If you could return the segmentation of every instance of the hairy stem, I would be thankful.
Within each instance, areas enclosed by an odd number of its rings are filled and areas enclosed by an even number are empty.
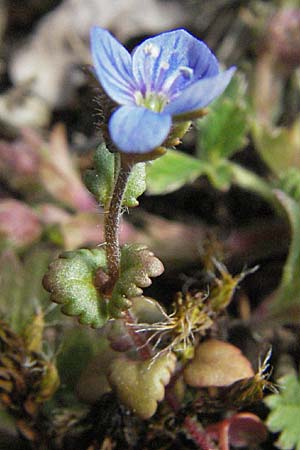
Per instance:
[[[209,438],[205,432],[205,431],[201,430],[197,422],[190,417],[186,417],[184,421],[184,426],[190,436],[194,442],[198,445],[199,449],[204,450],[214,450],[215,448]]]
[[[115,174],[116,182],[110,203],[107,211],[105,215],[104,234],[105,234],[106,250],[108,269],[108,280],[105,284],[105,291],[106,295],[110,295],[119,276],[120,272],[120,256],[119,233],[121,213],[122,203],[127,184],[133,165],[133,161],[129,158],[124,158],[121,154],[116,154],[115,159]],[[129,311],[125,311],[123,317],[124,322],[131,337],[134,343],[141,360],[145,360],[150,359],[153,355],[151,346],[146,343],[143,337],[136,332],[133,327],[127,325],[136,322]]]
[[[108,268],[109,282],[106,287],[107,294],[110,294],[119,276],[120,266],[120,256],[119,233],[122,203],[127,183],[131,170],[132,166],[121,160],[121,163],[108,211],[105,215],[104,233],[105,235],[106,249]]]

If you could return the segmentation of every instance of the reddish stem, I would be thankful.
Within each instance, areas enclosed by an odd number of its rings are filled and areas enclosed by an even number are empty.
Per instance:
[[[120,256],[119,233],[122,203],[122,202],[131,170],[131,166],[121,162],[121,166],[118,175],[110,203],[108,212],[105,218],[105,231],[104,229],[105,236],[107,260],[109,278],[109,282],[105,285],[106,294],[109,295],[112,291],[119,276],[120,266]]]
[[[213,445],[205,432],[206,431],[200,430],[198,425],[196,421],[189,417],[186,417],[184,421],[184,426],[188,432],[193,441],[198,445],[201,450],[215,450]]]
[[[220,450],[228,450],[230,449],[229,438],[229,433],[230,423],[228,420],[224,420],[221,427],[220,426],[219,442]]]

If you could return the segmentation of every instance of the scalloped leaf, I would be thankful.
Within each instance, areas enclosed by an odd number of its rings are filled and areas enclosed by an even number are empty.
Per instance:
[[[99,204],[103,207],[109,203],[113,188],[114,184],[114,154],[109,151],[104,143],[102,143],[96,149],[94,157],[94,161],[95,169],[86,171],[84,178],[85,183],[87,187],[90,191],[95,197]]]
[[[176,363],[176,357],[172,352],[152,360],[140,361],[135,361],[131,360],[123,354],[119,357],[112,361],[108,378],[113,389],[115,389],[120,400],[136,414],[143,419],[148,419],[153,416],[156,411],[158,402],[164,399],[165,393],[165,386],[169,383],[171,376],[175,369]]]
[[[164,269],[163,265],[159,259],[155,257],[153,253],[144,245],[138,244],[126,244],[121,250],[121,261],[120,276],[113,290],[112,296],[109,305],[110,314],[114,317],[120,317],[120,310],[129,308],[131,304],[130,298],[138,296],[143,293],[143,289],[151,285],[151,277],[155,277],[160,275],[163,273]]]
[[[63,253],[60,257],[50,264],[48,271],[44,277],[43,284],[46,290],[50,292],[50,300],[56,303],[63,304],[62,308],[62,312],[71,316],[78,316],[80,323],[94,327],[101,327],[106,323],[109,317],[107,305],[107,301],[94,286],[94,279],[97,269],[101,266],[105,271],[106,265],[106,255],[104,249],[96,249],[92,250],[82,249],[77,251]]]
[[[104,207],[108,205],[113,191],[115,179],[115,155],[109,151],[103,142],[96,150],[94,160],[95,169],[86,171],[84,179],[87,187],[96,198],[99,204]],[[126,207],[134,207],[139,204],[137,199],[146,189],[146,180],[145,163],[138,163],[133,168],[129,177],[123,199],[122,205]]]
[[[131,298],[143,294],[143,289],[151,284],[151,277],[159,276],[163,272],[164,268],[162,264],[146,246],[138,244],[124,245],[121,251],[121,259],[120,276],[114,287],[111,298],[107,298],[95,284],[95,277],[99,268],[107,271],[106,253],[104,248],[91,250],[85,249],[63,253],[60,257],[50,264],[48,271],[44,277],[43,284],[45,288],[51,295],[50,300],[56,303],[62,304],[62,312],[71,316],[78,316],[80,323],[94,327],[101,327],[112,317],[117,318],[121,316],[123,311],[131,306]]]
[[[145,192],[146,188],[146,167],[145,163],[137,163],[133,168],[129,177],[123,199],[122,205],[128,207],[134,207],[138,206],[139,202],[138,203],[137,198]]]
[[[299,425],[300,405],[300,382],[298,377],[294,374],[289,374],[279,379],[279,384],[281,388],[280,393],[275,394],[268,396],[265,400],[266,404],[271,410],[266,423],[271,432],[281,433],[275,444],[275,446],[283,450],[291,450],[293,449],[300,450],[300,429]]]

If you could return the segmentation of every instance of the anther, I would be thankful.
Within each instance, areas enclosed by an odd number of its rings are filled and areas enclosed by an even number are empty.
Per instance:
[[[180,66],[179,69],[180,73],[186,78],[192,78],[194,71],[193,69],[187,66]]]
[[[160,51],[159,47],[158,47],[153,44],[150,43],[146,45],[145,46],[143,50],[145,54],[150,56],[154,58],[157,58],[159,55]]]

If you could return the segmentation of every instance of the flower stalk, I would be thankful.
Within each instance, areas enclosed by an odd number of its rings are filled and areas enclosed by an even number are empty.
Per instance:
[[[121,159],[120,163],[120,167],[111,199],[108,209],[105,213],[104,234],[105,239],[108,268],[109,281],[105,284],[105,290],[107,295],[110,295],[119,276],[120,270],[120,253],[119,234],[122,203],[128,180],[132,169],[132,165],[126,159],[119,155]]]

